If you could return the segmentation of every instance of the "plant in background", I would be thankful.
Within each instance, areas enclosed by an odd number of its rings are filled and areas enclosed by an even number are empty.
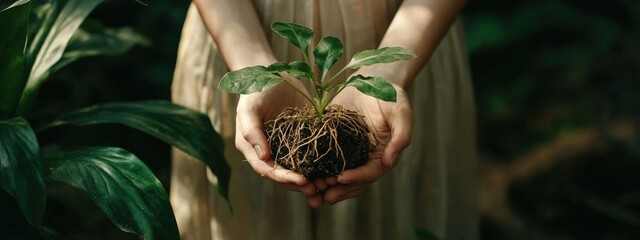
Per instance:
[[[335,96],[347,87],[351,86],[368,95],[382,100],[396,102],[396,92],[394,86],[381,77],[367,77],[360,75],[351,76],[345,81],[338,81],[339,77],[347,70],[380,63],[386,63],[414,58],[415,54],[406,49],[398,47],[388,47],[356,53],[348,64],[330,78],[327,73],[343,54],[343,45],[338,38],[330,36],[321,39],[313,51],[314,62],[318,70],[317,74],[312,70],[309,55],[309,47],[314,34],[312,29],[291,23],[275,22],[271,25],[272,30],[288,40],[303,52],[304,61],[296,61],[289,63],[278,62],[268,66],[253,66],[230,72],[224,75],[218,87],[229,92],[239,94],[248,94],[269,89],[284,81],[307,99],[310,104],[302,109],[287,108],[274,120],[268,123],[267,134],[273,158],[279,165],[300,173],[310,179],[337,175],[346,169],[355,168],[366,163],[371,147],[371,133],[362,115],[337,105],[329,105]],[[310,96],[291,82],[291,80],[281,76],[282,71],[295,79],[307,80],[316,95]]]
[[[42,84],[50,74],[81,57],[125,52],[135,44],[144,43],[144,39],[126,28],[118,29],[103,29],[97,32],[89,32],[78,29],[87,16],[102,0],[67,0],[39,1],[19,0],[0,3],[0,29],[0,153],[0,187],[15,199],[28,222],[45,236],[55,237],[56,230],[43,225],[42,220],[46,203],[46,179],[65,183],[85,192],[119,229],[136,234],[145,239],[179,239],[176,221],[166,193],[158,180],[142,161],[125,149],[110,147],[78,147],[67,149],[47,148],[53,150],[43,153],[37,139],[37,134],[47,129],[62,125],[87,125],[113,123],[127,126],[148,134],[172,145],[207,164],[219,180],[218,190],[223,197],[227,199],[230,170],[223,156],[223,142],[213,129],[207,115],[164,101],[109,103],[89,107],[61,115],[42,124],[34,130],[24,116],[28,113]]]

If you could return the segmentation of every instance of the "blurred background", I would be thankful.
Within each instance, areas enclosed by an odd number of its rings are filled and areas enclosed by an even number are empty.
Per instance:
[[[640,2],[629,0],[594,1],[564,0],[524,0],[518,1],[494,0],[490,1],[470,1],[462,14],[474,83],[477,114],[480,187],[479,193],[481,239],[640,239],[640,85]],[[182,25],[189,1],[151,1],[147,7],[130,0],[113,0],[100,5],[91,15],[82,28],[102,27],[128,27],[147,38],[149,44],[135,47],[124,55],[112,57],[91,57],[72,64],[53,75],[44,87],[29,118],[36,122],[69,110],[103,102],[170,98],[170,87]],[[170,149],[167,145],[143,134],[123,127],[108,126],[61,128],[45,132],[40,140],[42,145],[49,141],[64,145],[110,145],[126,148],[146,162],[167,188],[170,170]],[[71,188],[55,185],[47,190],[49,197],[45,223],[81,238],[123,239],[136,237],[119,232],[85,195]],[[10,212],[0,216],[6,230],[18,231],[29,228],[16,208],[4,207],[16,203],[8,202],[5,193],[0,193],[0,204]]]
[[[482,181],[480,191],[481,231],[483,239],[640,239],[640,140],[638,133],[640,104],[640,2],[620,0],[608,1],[470,1],[463,14],[475,90],[479,136],[478,142]]]

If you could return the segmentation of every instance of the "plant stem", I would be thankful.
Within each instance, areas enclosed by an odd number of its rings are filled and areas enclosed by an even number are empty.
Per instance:
[[[325,102],[325,98],[324,100],[323,98],[320,104],[323,110],[327,105],[348,85],[344,84],[342,85],[341,85],[335,93],[336,94],[332,94]],[[332,86],[330,89],[331,89],[334,87]]]
[[[314,74],[312,70],[312,82],[316,95],[316,97],[315,101],[311,100],[310,97],[309,97],[304,94],[307,99],[311,102],[316,112],[316,115],[321,119],[324,113],[325,106],[322,104],[322,100],[324,97],[326,90],[321,85],[321,80],[319,80],[315,73]],[[313,68],[309,60],[308,54],[303,52],[304,61],[308,65]],[[302,91],[297,90],[300,92]]]
[[[324,110],[331,101],[346,87],[346,83],[344,84],[338,84],[327,87],[330,83],[340,75],[347,70],[347,68],[343,68],[330,79],[322,84],[322,89],[318,89],[318,87],[314,86],[319,96],[319,109],[320,109]],[[340,86],[337,91],[333,94],[330,93],[334,88],[339,85],[341,85]],[[331,96],[329,97],[327,99],[327,96]]]
[[[348,69],[346,68],[341,69],[338,73],[337,73],[329,80],[325,83],[324,83],[325,85],[330,83],[345,71]]]
[[[294,85],[288,80],[285,78],[282,79],[288,84],[288,85],[292,87],[299,93],[307,99],[311,104],[315,106],[316,105],[314,101],[306,94]]]
[[[323,87],[318,85],[314,85],[314,90],[315,88],[317,99],[316,99],[319,103],[322,100],[326,92],[326,91]]]
[[[326,90],[320,86],[315,84],[313,86],[316,92],[316,101],[314,105],[315,110],[318,117],[321,118],[324,113],[325,106],[322,103],[325,93]]]
[[[312,71],[312,80],[314,84],[317,84],[317,78],[316,78],[314,73],[313,72],[313,68],[309,60],[308,54],[303,52],[303,55],[305,63],[310,67],[311,67]]]

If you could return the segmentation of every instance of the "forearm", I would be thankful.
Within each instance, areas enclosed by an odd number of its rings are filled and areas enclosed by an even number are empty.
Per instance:
[[[261,24],[255,11],[253,4],[250,0],[192,0],[196,5],[205,25],[212,36],[229,69],[233,71],[245,67],[257,65],[268,65],[275,62],[276,60],[268,43]]]
[[[381,76],[397,84],[405,89],[411,85],[414,78],[430,57],[433,51],[446,33],[451,25],[466,2],[466,0],[405,0],[400,7],[383,38],[379,47],[390,47],[397,46],[406,48],[416,53],[418,57],[412,60],[372,66],[368,67],[364,67],[361,71],[367,74]]]

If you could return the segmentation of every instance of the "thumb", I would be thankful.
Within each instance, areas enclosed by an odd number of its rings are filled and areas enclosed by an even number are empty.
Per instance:
[[[270,149],[268,144],[267,139],[264,133],[262,117],[259,116],[256,111],[239,111],[237,115],[239,127],[241,134],[245,141],[249,143],[254,149],[258,158],[262,160],[268,160],[270,157]]]
[[[383,154],[383,163],[385,167],[389,169],[394,167],[400,159],[402,151],[410,144],[411,138],[411,131],[413,123],[413,118],[412,113],[410,108],[406,107],[396,113],[390,123],[391,131],[391,138],[389,142],[385,147]]]

